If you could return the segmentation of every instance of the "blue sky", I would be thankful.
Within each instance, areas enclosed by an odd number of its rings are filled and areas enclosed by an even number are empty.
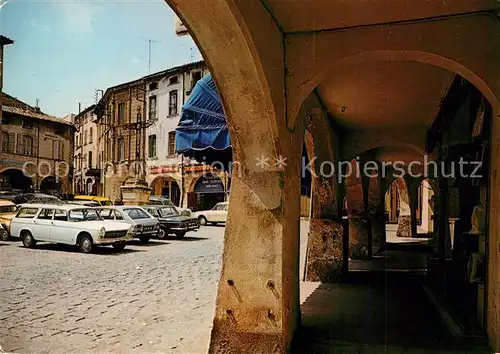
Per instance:
[[[201,56],[190,36],[178,37],[174,31],[174,13],[163,0],[128,1],[124,0],[63,0],[57,1],[35,0],[10,0],[0,9],[0,33],[16,41],[14,45],[6,47],[4,59],[4,92],[35,106],[37,98],[42,112],[61,117],[69,113],[78,113],[78,103],[85,107],[94,103],[95,90],[107,88],[148,74],[148,42],[144,38],[162,42],[152,44],[151,73],[177,65],[199,60]]]

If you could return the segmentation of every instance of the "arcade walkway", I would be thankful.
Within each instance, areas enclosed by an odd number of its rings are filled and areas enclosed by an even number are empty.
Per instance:
[[[301,283],[301,301],[302,323],[294,347],[294,353],[462,353],[490,353],[487,347],[472,343],[463,343],[452,337],[434,306],[429,300],[422,287],[425,282],[425,276],[421,271],[400,272],[394,271],[384,272],[379,269],[380,262],[375,261],[375,270],[352,272],[348,282],[340,284],[326,284],[307,282]],[[412,265],[414,270],[426,267],[421,263],[424,258],[421,252],[389,251],[391,257],[386,260],[387,267],[395,269],[397,264],[402,264],[401,259],[406,259],[405,265]]]

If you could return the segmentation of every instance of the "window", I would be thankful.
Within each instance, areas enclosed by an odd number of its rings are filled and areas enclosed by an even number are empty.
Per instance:
[[[27,129],[33,129],[33,123],[29,121],[25,120],[23,120],[22,127],[22,128]]]
[[[148,141],[149,151],[149,155],[148,153],[149,158],[153,158],[157,156],[156,147],[156,135],[149,135]]]
[[[59,160],[63,160],[64,158],[64,153],[63,148],[64,150],[64,145],[62,141],[56,140],[54,140],[53,143],[53,159]]]
[[[149,90],[152,91],[158,89],[158,83],[156,82],[152,83],[150,83],[149,86]]]
[[[15,134],[13,133],[2,132],[2,151],[7,152],[14,152],[15,136]]]
[[[118,106],[118,124],[124,124],[125,122],[125,103],[119,103]]]
[[[86,209],[76,209],[70,210],[69,215],[69,220],[72,221],[78,222],[79,221],[90,221],[101,220],[101,218],[95,209],[92,209],[88,208]]]
[[[62,210],[55,210],[54,219],[54,220],[63,221],[67,221],[67,215],[66,211]]]
[[[37,218],[37,219],[50,220],[51,220],[54,213],[54,209],[42,209],[42,210],[39,214]]]
[[[125,139],[122,138],[118,139],[118,161],[123,161],[124,159],[125,147],[124,140]]]
[[[109,209],[101,209],[99,212],[101,218],[105,220],[113,220],[113,210]]]
[[[29,156],[33,155],[33,139],[31,136],[23,135],[22,137],[18,138],[18,153],[23,155],[27,155]]]
[[[193,89],[198,81],[202,78],[202,73],[201,71],[197,71],[192,73],[192,82],[191,89]]]
[[[156,95],[149,97],[149,120],[155,120],[156,118],[156,107],[157,99]]]
[[[92,151],[89,151],[88,156],[88,168],[91,169],[92,167]]]
[[[122,216],[120,211],[116,210],[114,211],[115,215],[115,220],[123,220],[123,216]]]
[[[171,157],[171,155],[175,155],[175,131],[171,131],[168,135],[168,153]]]
[[[124,209],[124,211],[130,218],[134,220],[139,219],[146,219],[150,218],[148,214],[142,210],[137,208],[132,208],[134,209]]]
[[[38,211],[38,209],[36,208],[21,208],[16,216],[18,218],[26,218],[30,219],[34,218]]]
[[[175,116],[177,115],[178,97],[177,90],[172,90],[174,91],[170,91],[169,96],[169,116]]]
[[[87,143],[87,132],[85,129],[84,134],[84,145],[88,144]]]
[[[169,85],[177,84],[179,81],[179,80],[178,76],[174,76],[170,78],[169,79]]]
[[[75,136],[75,144],[77,148],[79,145],[79,136],[77,133]]]
[[[93,129],[91,126],[89,133],[89,143],[92,143],[93,141]]]

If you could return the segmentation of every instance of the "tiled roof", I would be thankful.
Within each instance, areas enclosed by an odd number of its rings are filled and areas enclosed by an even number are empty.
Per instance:
[[[2,111],[23,116],[42,120],[55,122],[74,127],[72,123],[56,117],[45,114],[42,112],[38,111],[33,107],[5,93],[1,93],[2,107]]]

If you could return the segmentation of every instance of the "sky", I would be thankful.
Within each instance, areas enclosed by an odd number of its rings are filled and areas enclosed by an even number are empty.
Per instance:
[[[174,13],[163,0],[28,0],[0,0],[3,5],[0,9],[0,33],[16,42],[12,45],[5,47],[3,91],[33,106],[38,98],[41,110],[45,113],[61,117],[71,113],[78,113],[79,101],[83,108],[95,103],[96,89],[105,90],[109,87],[139,78],[149,73],[148,56],[148,38],[161,43],[152,43],[151,68],[152,73],[175,66],[203,59],[190,36],[177,37],[174,28]]]

